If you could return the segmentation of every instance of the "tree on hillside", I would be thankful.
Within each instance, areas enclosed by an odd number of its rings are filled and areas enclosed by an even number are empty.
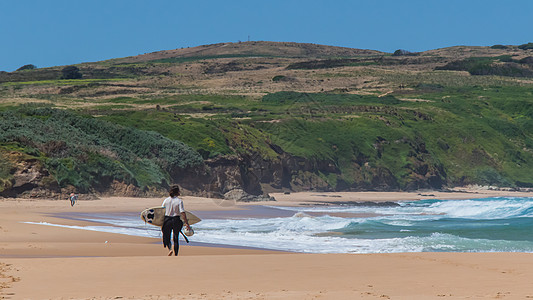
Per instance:
[[[419,54],[417,53],[412,52],[402,49],[397,49],[393,54],[393,56],[415,56]]]
[[[531,43],[523,44],[518,46],[519,49],[526,50],[533,49],[533,43],[529,42]]]
[[[62,69],[62,74],[61,79],[81,79],[82,77],[83,76],[78,67],[74,66],[68,66]]]
[[[17,69],[16,71],[29,70],[37,69],[37,67],[35,65],[31,64],[27,64]]]

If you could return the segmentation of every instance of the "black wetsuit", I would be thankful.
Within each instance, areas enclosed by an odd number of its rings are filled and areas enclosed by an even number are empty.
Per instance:
[[[183,222],[179,216],[169,217],[171,216],[165,216],[164,221],[162,228],[163,242],[164,247],[166,247],[171,251],[171,235],[173,231],[174,251],[174,255],[178,255],[179,248],[178,237],[179,239],[179,234],[183,226]]]

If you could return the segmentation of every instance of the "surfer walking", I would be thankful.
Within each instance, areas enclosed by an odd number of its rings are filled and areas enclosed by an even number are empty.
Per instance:
[[[71,206],[74,206],[76,202],[78,199],[78,195],[74,193],[71,193],[69,197],[70,203],[71,201]]]
[[[162,228],[162,233],[163,245],[170,250],[169,257],[173,254],[177,256],[179,249],[179,234],[184,224],[188,230],[191,230],[185,211],[182,199],[179,198],[180,194],[179,186],[173,184],[169,191],[169,197],[163,201],[162,205],[165,209],[165,213],[164,222]],[[174,248],[172,250],[171,235],[174,243]]]

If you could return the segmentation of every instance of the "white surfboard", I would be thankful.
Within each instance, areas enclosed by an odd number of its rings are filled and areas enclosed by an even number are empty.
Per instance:
[[[165,207],[153,207],[143,210],[140,215],[140,216],[143,221],[152,225],[161,227],[164,223]],[[197,223],[201,221],[201,219],[192,213],[188,211],[185,212],[190,225]]]

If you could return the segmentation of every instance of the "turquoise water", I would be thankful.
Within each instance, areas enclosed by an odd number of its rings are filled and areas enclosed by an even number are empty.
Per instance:
[[[465,200],[433,200],[409,202],[403,202],[396,206],[385,207],[337,206],[297,208],[276,208],[293,211],[294,215],[287,218],[282,218],[209,221],[200,225],[212,242],[230,243],[230,237],[236,237],[250,245],[289,251],[323,253],[373,253],[396,252],[500,252],[514,251],[519,252],[533,252],[533,198],[486,198]],[[346,217],[347,214],[379,214],[379,216],[367,218]],[[315,214],[324,214],[318,218]]]
[[[349,205],[306,207],[267,207],[272,211],[267,215],[275,215],[280,217],[267,217],[251,218],[236,214],[213,218],[211,214],[198,214],[203,220],[193,226],[195,234],[190,241],[226,245],[253,247],[297,252],[320,253],[381,253],[404,252],[533,252],[533,198],[528,197],[520,198],[503,197],[493,198],[462,200],[431,200],[399,203],[395,206],[383,207],[370,207]],[[108,226],[70,227],[80,229],[114,232],[124,234],[159,237],[158,227],[144,224],[137,215],[110,216],[102,215],[96,216],[84,216],[82,219],[108,223]],[[367,218],[356,217],[370,212],[376,216]]]

